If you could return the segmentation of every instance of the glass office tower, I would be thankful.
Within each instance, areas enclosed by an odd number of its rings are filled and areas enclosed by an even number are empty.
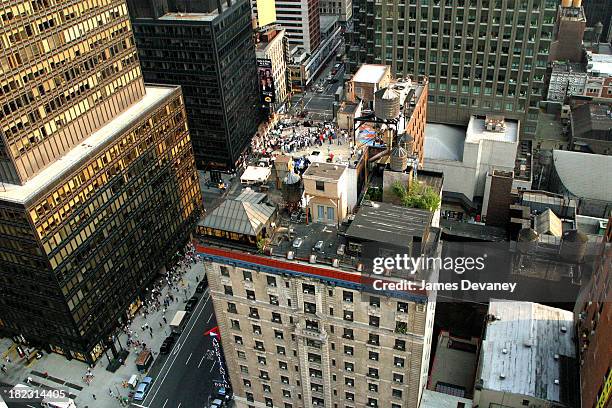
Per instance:
[[[137,46],[145,80],[149,82],[182,85],[197,166],[203,170],[210,168],[233,169],[243,162],[251,140],[256,133],[262,116],[258,88],[250,4],[249,0],[223,1],[196,0],[181,2],[142,0],[128,0]]]
[[[353,73],[361,62],[387,64],[398,77],[412,74],[427,75],[429,79],[428,121],[452,124],[467,125],[471,115],[494,112],[522,122],[521,134],[529,137],[535,134],[539,101],[544,99],[544,79],[557,9],[561,2],[557,0],[354,0],[354,25],[348,41],[349,68]]]
[[[119,323],[135,311],[144,288],[187,240],[201,209],[201,197],[180,87],[144,85],[131,30],[125,0],[4,0],[0,6],[0,198],[0,331],[34,345],[85,361],[94,361],[100,356]]]

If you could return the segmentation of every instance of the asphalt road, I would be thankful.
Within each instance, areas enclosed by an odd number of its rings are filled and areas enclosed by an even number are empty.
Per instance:
[[[211,337],[203,334],[216,325],[212,302],[208,290],[200,296],[200,300],[170,354],[159,356],[149,375],[154,378],[153,384],[141,406],[152,408],[201,408],[206,406],[209,397],[214,391],[214,381],[220,379],[219,368],[216,358],[210,357],[208,351],[213,349]]]

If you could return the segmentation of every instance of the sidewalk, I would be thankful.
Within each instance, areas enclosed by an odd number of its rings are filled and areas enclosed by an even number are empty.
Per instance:
[[[103,354],[91,369],[92,380],[88,383],[83,380],[88,373],[88,365],[77,360],[68,361],[65,357],[54,353],[44,355],[42,359],[33,361],[27,368],[23,361],[12,359],[17,354],[12,351],[9,364],[5,359],[5,353],[11,348],[12,340],[2,338],[0,342],[0,349],[3,357],[2,364],[6,364],[7,372],[0,372],[0,381],[12,384],[23,383],[30,377],[34,386],[45,388],[63,389],[74,395],[77,407],[102,408],[118,407],[122,405],[118,397],[128,397],[129,389],[122,386],[134,374],[138,374],[140,379],[147,375],[138,373],[135,363],[136,358],[142,347],[133,346],[129,348],[129,354],[124,364],[114,373],[107,371],[106,368],[110,361]],[[175,300],[169,304],[165,313],[166,323],[163,319],[163,302],[159,311],[149,307],[149,313],[144,317],[145,306],[142,307],[132,322],[130,328],[133,340],[145,343],[147,348],[152,350],[154,356],[158,357],[160,345],[170,332],[169,324],[176,311],[183,309],[186,300],[194,294],[197,285],[204,275],[202,263],[197,262],[188,266],[181,279],[174,283],[175,289],[171,290]],[[169,287],[164,279],[159,299],[162,303],[168,293]],[[128,335],[122,331],[118,341],[124,349],[127,345]],[[142,326],[146,323],[151,329],[142,330]],[[113,359],[109,351],[108,356]]]

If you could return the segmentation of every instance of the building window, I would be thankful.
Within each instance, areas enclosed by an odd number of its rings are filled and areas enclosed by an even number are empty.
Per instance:
[[[304,311],[307,313],[312,314],[316,314],[316,304],[308,302],[304,302]]]
[[[252,393],[246,393],[246,395],[247,401],[252,402],[254,402],[254,398]]]
[[[345,385],[350,387],[354,387],[354,380],[353,378],[349,378],[345,377]]]
[[[262,356],[258,356],[258,363],[261,365],[265,365],[267,364],[266,359],[266,358]]]
[[[406,343],[404,340],[396,339],[395,338],[395,342],[394,347],[396,350],[405,351],[406,347]]]
[[[278,306],[279,305],[278,298],[277,296],[273,295],[269,295],[270,303],[270,304]]]
[[[317,206],[318,210],[318,218],[319,220],[323,220],[324,219],[325,211],[325,206],[319,205]]]
[[[379,317],[373,316],[369,316],[369,324],[370,326],[379,327]]]
[[[232,320],[234,319],[230,320],[231,326],[232,329],[236,330],[240,330],[240,324],[238,320]]]
[[[393,381],[397,383],[403,383],[403,375],[398,373],[393,373]]]
[[[343,313],[344,319],[346,321],[353,321],[353,313],[354,312],[345,310]]]
[[[243,379],[243,383],[245,387],[250,388],[252,385],[251,381],[247,379]]]
[[[245,374],[248,374],[249,370],[248,372],[248,367],[243,365],[241,365],[240,368],[241,372]]]
[[[243,343],[242,337],[240,336],[234,336],[235,343],[238,344],[242,345]]]
[[[249,271],[243,271],[243,276],[245,281],[253,282],[252,273]]]
[[[368,344],[379,346],[379,335],[373,333],[369,333]]]
[[[268,372],[264,370],[260,370],[259,378],[265,380],[269,380],[269,376]]]
[[[256,341],[255,344],[255,349],[259,351],[265,351],[265,346],[264,348],[263,342],[260,341]]]
[[[286,352],[284,347],[282,346],[277,346],[277,353],[281,355],[286,355]]]
[[[324,182],[322,181],[315,181],[316,186],[316,190],[320,191],[324,191]]]
[[[261,327],[258,325],[254,325],[252,327],[253,329],[253,333],[259,335],[262,333]]]
[[[354,348],[351,346],[344,346],[344,354],[349,355],[353,355],[354,353]]]
[[[345,362],[345,370],[350,372],[354,371],[354,364],[349,362]]]
[[[314,285],[308,284],[302,284],[303,293],[311,295],[314,295],[315,293],[315,289]]]
[[[255,292],[250,290],[246,290],[246,294],[248,299],[251,300],[256,301]]]
[[[249,317],[256,319],[258,319],[260,318],[258,313],[258,309],[256,308],[250,307],[250,310]]]
[[[372,392],[378,392],[378,385],[373,383],[368,383],[368,390]]]
[[[263,392],[268,393],[272,392],[271,391],[271,389],[270,385],[266,384],[262,384],[262,386]]]
[[[402,391],[399,389],[392,389],[392,396],[395,398],[402,398]]]
[[[229,302],[227,304],[227,311],[230,313],[232,313],[237,314],[238,313],[237,309],[236,304]]]
[[[224,285],[224,291],[225,295],[233,296],[233,291],[231,286]]]
[[[246,359],[246,354],[245,352],[241,350],[237,350],[237,354],[238,358],[242,359]]]
[[[354,340],[354,336],[353,331],[352,329],[344,328],[343,338],[351,340]]]
[[[368,370],[368,376],[372,378],[378,378],[379,376],[378,369],[376,368],[370,367]]]
[[[378,407],[378,403],[377,399],[373,398],[368,398],[368,406],[371,407]]]
[[[275,334],[275,338],[278,339],[283,339],[284,337],[283,332],[279,330],[275,330],[274,332]]]
[[[378,361],[379,359],[379,353],[373,351],[369,351],[369,359],[373,361]]]
[[[370,296],[370,306],[373,307],[379,308],[380,306],[380,297]]]
[[[277,323],[282,323],[281,315],[279,313],[273,312],[272,315],[272,322]]]
[[[229,277],[229,270],[227,266],[221,266],[219,267],[220,269],[221,275],[224,276]]]
[[[405,361],[404,358],[396,357],[394,357],[394,365],[397,367],[402,367],[402,369],[405,365]]]
[[[268,286],[272,287],[276,287],[277,286],[276,281],[276,277],[272,276],[267,276],[267,282]]]
[[[267,407],[273,407],[273,400],[269,398],[266,397],[265,399],[265,403]]]
[[[343,298],[344,302],[353,303],[353,293],[349,291],[343,291]]]

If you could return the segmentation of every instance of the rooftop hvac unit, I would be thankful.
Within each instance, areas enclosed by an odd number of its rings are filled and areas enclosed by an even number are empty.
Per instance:
[[[560,330],[561,330],[562,333],[566,333],[567,332],[567,328],[566,326],[562,326]]]
[[[554,357],[555,360],[558,360],[560,356],[558,355],[560,354],[555,354]]]
[[[509,351],[505,348],[503,348],[502,351],[503,354],[507,354],[508,352]]]

